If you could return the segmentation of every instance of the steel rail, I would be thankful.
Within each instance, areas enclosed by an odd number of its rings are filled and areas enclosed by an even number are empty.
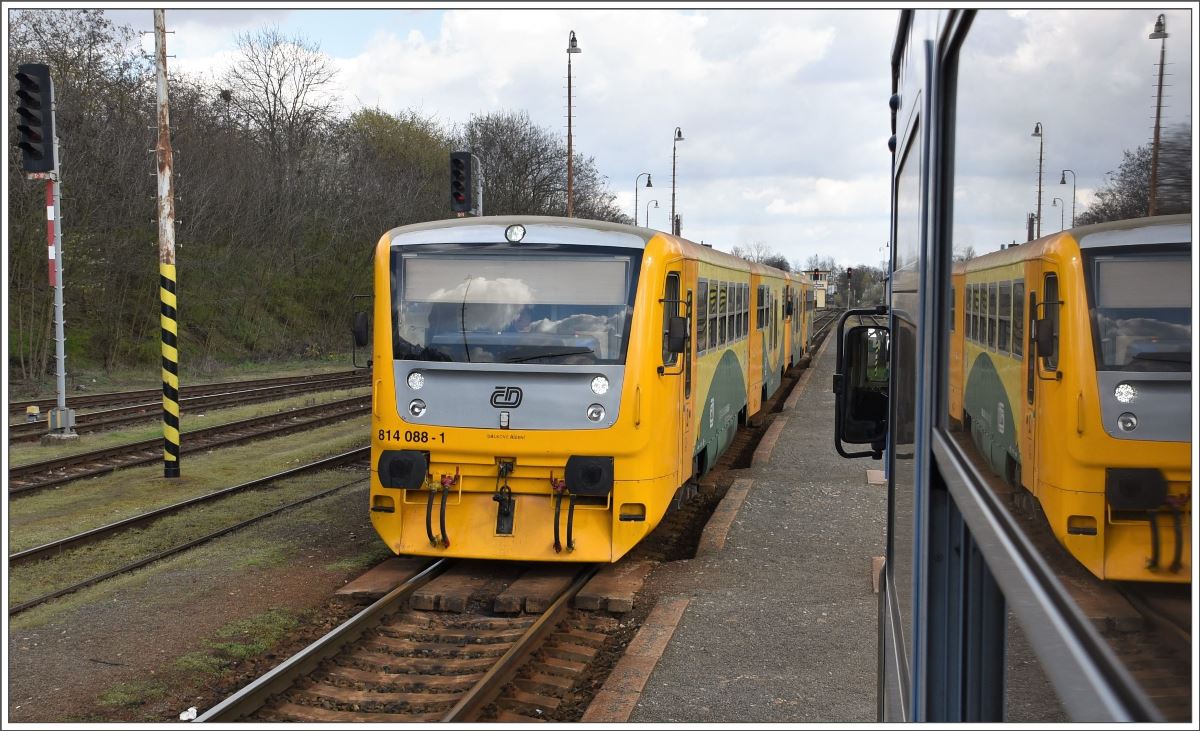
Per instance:
[[[314,671],[320,663],[334,656],[359,639],[369,630],[379,625],[386,616],[401,605],[418,589],[448,569],[451,563],[450,559],[440,559],[340,625],[334,630],[198,717],[194,722],[231,721],[242,719],[261,708],[270,697],[284,691],[293,685],[295,680]]]
[[[594,565],[581,570],[575,580],[537,620],[526,631],[522,636],[447,713],[442,719],[443,722],[461,722],[472,721],[484,707],[495,699],[503,688],[516,674],[532,654],[561,621],[570,605],[570,602],[599,569]]]
[[[350,370],[300,376],[286,376],[240,381],[231,381],[185,386],[181,387],[181,397],[205,395],[227,391],[231,389],[242,390],[273,385],[296,384],[346,378],[357,375],[361,380],[369,380],[367,370]],[[94,408],[137,400],[151,400],[161,396],[161,386],[154,388],[70,396],[67,400],[68,406],[75,409]],[[54,397],[9,402],[9,416],[21,416],[29,406],[37,406],[44,409],[53,407],[56,403]]]
[[[316,391],[370,386],[356,378],[343,378],[301,383],[266,386],[261,388],[190,397],[181,399],[181,407],[195,409],[247,404],[273,400]],[[84,414],[77,417],[75,427],[77,433],[87,433],[148,420],[158,417],[161,412],[162,404],[161,400]],[[9,424],[8,431],[10,443],[40,440],[46,430],[46,423],[42,421]]]
[[[201,495],[54,541],[8,555],[9,568],[42,556],[53,551],[59,552],[95,541],[115,533],[146,523],[188,507],[201,504],[288,478],[369,457],[370,447],[363,447],[281,472]]]
[[[364,481],[370,478],[356,478],[356,479],[258,515],[254,517],[160,552],[118,568],[10,607],[8,613],[10,617],[51,600],[93,585],[113,577],[145,566],[245,527],[289,509],[324,497],[344,488]]]
[[[240,443],[292,433],[346,418],[370,409],[370,396],[359,396],[310,407],[277,413],[216,426],[184,432],[183,453],[225,445]],[[17,495],[72,481],[158,460],[161,456],[162,437],[10,468],[9,473],[9,495]],[[13,485],[12,481],[61,471],[73,467],[119,457],[131,457],[120,463],[104,465],[78,474],[63,474],[39,480],[27,485]],[[282,421],[284,423],[276,428],[239,436],[235,433]]]

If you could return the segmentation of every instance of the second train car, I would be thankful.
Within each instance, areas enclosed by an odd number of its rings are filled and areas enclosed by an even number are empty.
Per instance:
[[[680,488],[712,468],[738,429],[780,387],[786,368],[806,352],[811,324],[808,279],[763,266],[655,230],[587,220],[545,217],[479,217],[434,222],[392,229],[376,245],[374,292],[371,521],[382,539],[397,554],[536,561],[613,562],[625,554],[656,526]]]

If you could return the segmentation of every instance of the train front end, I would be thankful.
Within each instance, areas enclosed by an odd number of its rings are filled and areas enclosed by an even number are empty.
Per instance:
[[[1094,573],[1104,579],[1179,583],[1191,581],[1192,566],[1192,394],[1191,269],[1190,216],[1172,216],[1081,232],[1072,268],[1082,273],[1085,297],[1062,297],[1065,307],[1074,308],[1081,336],[1064,345],[1075,350],[1079,373],[1066,376],[1060,397],[1048,417],[1057,421],[1059,430],[1076,432],[1065,455],[1046,454],[1051,481],[1074,489],[1049,490],[1042,500],[1051,502],[1046,512],[1066,516],[1054,526],[1062,542]]]
[[[562,219],[496,217],[446,221],[394,229],[379,242],[376,261],[373,382],[371,521],[382,539],[397,554],[514,560],[614,562],[646,534],[662,514],[678,483],[671,461],[651,448],[653,388],[639,388],[640,379],[653,376],[636,366],[648,357],[635,311],[657,304],[638,290],[648,236],[630,227]]]

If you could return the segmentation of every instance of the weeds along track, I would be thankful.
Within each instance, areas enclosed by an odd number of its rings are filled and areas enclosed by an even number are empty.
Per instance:
[[[126,531],[144,526],[191,508],[225,498],[240,492],[268,487],[275,483],[305,474],[353,464],[366,464],[370,450],[368,446],[320,460],[273,475],[202,495],[55,541],[12,554],[8,558],[9,569],[118,536]],[[203,535],[70,585],[52,590],[10,607],[8,612],[11,616],[56,598],[163,559],[253,524],[284,511],[304,504],[366,480],[368,476],[360,476],[289,503],[241,520],[234,524],[220,527]]]
[[[244,384],[226,384],[226,388],[206,395],[190,395],[180,398],[180,407],[186,410],[207,409],[224,406],[241,405],[281,399],[308,392],[343,389],[369,385],[369,380],[357,375],[332,378],[305,380],[294,379],[287,383],[248,387]],[[78,433],[89,433],[149,420],[161,418],[162,410],[161,391],[155,401],[153,393],[131,405],[78,415],[74,430]],[[46,421],[9,423],[9,443],[37,441],[47,432]]]
[[[332,380],[355,378],[365,383],[369,382],[369,372],[360,369],[326,373],[257,379],[182,386],[180,396],[184,398],[247,390],[271,386],[296,385]],[[138,404],[150,402],[161,398],[162,391],[161,386],[153,388],[115,392],[70,395],[67,399],[67,406],[76,410]],[[52,397],[9,402],[9,419],[24,419],[26,409],[32,405],[44,412],[56,406],[56,399]]]
[[[570,690],[581,680],[589,660],[597,654],[609,635],[594,630],[617,625],[610,617],[590,617],[569,608],[571,601],[597,569],[590,565],[534,565],[442,560],[436,562],[305,649],[203,714],[199,721],[400,722],[497,720],[527,722],[545,719],[545,713],[568,701]],[[510,601],[520,586],[535,587],[514,606]]]
[[[312,429],[368,412],[371,404],[371,396],[359,396],[314,406],[258,417],[184,433],[181,440],[182,454],[279,436]],[[162,437],[11,468],[9,472],[9,495],[16,496],[79,479],[107,473],[118,469],[156,461],[162,459]]]

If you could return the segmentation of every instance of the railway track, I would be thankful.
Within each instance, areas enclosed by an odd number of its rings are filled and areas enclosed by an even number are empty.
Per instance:
[[[402,722],[539,721],[557,708],[609,636],[602,630],[616,624],[610,619],[571,611],[570,602],[596,570],[594,566],[533,567],[527,570],[543,579],[549,574],[558,579],[559,589],[548,593],[545,611],[528,614],[494,611],[493,606],[509,589],[522,565],[439,560],[311,645],[202,715],[198,721]],[[429,611],[432,597],[471,596],[470,606],[459,612]],[[485,599],[477,596],[485,585]]]
[[[278,436],[311,429],[370,411],[371,396],[360,396],[311,407],[297,409],[184,433],[181,439],[181,452],[187,453]],[[8,485],[10,496],[20,495],[79,479],[108,473],[118,469],[156,461],[162,458],[162,437],[10,468]]]
[[[271,386],[293,385],[351,378],[369,382],[369,372],[360,369],[327,373],[279,377],[241,381],[231,381],[206,384],[182,386],[180,396],[184,398],[247,390]],[[99,408],[112,406],[145,403],[161,399],[162,391],[160,386],[156,388],[69,396],[67,406],[74,409]],[[26,409],[31,406],[36,406],[43,412],[57,405],[55,397],[9,402],[9,418],[24,418]]]
[[[128,530],[146,525],[191,507],[227,497],[238,492],[265,487],[273,483],[304,474],[328,469],[366,460],[369,456],[369,447],[364,447],[253,481],[203,495],[72,536],[13,554],[8,557],[10,571],[17,566],[103,540]],[[8,614],[12,616],[54,599],[161,560],[253,524],[284,511],[326,496],[352,485],[365,481],[368,477],[359,477],[338,485],[221,528],[107,571],[45,593],[9,607]]]
[[[271,385],[254,388],[185,397],[180,400],[181,408],[185,411],[262,402],[284,398],[307,392],[341,389],[370,385],[359,376],[355,376]],[[161,393],[159,400],[79,415],[76,420],[75,429],[77,433],[88,433],[153,419],[160,418],[162,413]],[[9,443],[37,441],[46,433],[47,427],[44,421],[31,422],[20,422],[9,425]]]

